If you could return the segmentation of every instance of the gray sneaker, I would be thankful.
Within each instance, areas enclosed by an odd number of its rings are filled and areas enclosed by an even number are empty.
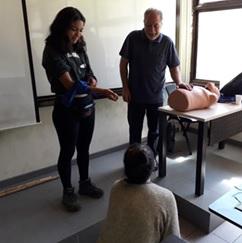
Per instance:
[[[79,211],[81,208],[77,195],[74,192],[74,188],[72,187],[70,188],[68,188],[64,189],[62,201],[62,203],[67,211],[74,212]]]

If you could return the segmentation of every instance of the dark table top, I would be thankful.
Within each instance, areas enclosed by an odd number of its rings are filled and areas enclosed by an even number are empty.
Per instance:
[[[209,205],[209,210],[215,214],[219,216],[233,224],[241,228],[242,228],[242,185],[239,185],[241,186],[236,187],[225,194],[216,200],[216,201]],[[236,206],[238,206],[241,205],[241,210],[236,209]]]

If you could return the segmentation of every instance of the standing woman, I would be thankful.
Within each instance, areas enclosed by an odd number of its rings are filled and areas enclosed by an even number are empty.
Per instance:
[[[71,7],[66,7],[59,12],[50,26],[50,33],[46,40],[46,44],[44,50],[42,63],[51,86],[51,91],[56,94],[56,98],[52,116],[54,125],[58,136],[60,147],[60,152],[58,160],[58,170],[63,187],[63,196],[62,203],[68,211],[78,211],[80,207],[78,199],[71,182],[71,162],[76,147],[77,151],[77,163],[80,177],[79,186],[79,194],[88,196],[94,198],[99,198],[103,196],[103,191],[92,183],[89,177],[89,149],[94,129],[95,109],[92,93],[100,94],[112,100],[117,101],[118,95],[109,89],[104,89],[96,87],[97,81],[90,66],[83,37],[83,31],[85,24],[85,18],[78,9]]]

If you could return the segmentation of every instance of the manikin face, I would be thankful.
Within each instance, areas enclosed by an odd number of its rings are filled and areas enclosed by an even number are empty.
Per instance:
[[[70,27],[67,32],[67,36],[69,40],[72,45],[77,43],[83,35],[83,32],[85,24],[83,21],[79,20],[72,22],[72,23]]]
[[[149,40],[154,40],[160,35],[161,23],[162,25],[160,15],[155,12],[151,12],[145,17],[144,22],[144,30],[146,35]]]

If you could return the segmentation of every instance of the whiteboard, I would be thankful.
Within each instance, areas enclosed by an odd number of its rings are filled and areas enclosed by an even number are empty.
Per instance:
[[[22,7],[21,1],[17,0],[12,0],[10,1],[1,1],[0,16],[0,29],[1,33],[0,50],[1,55],[0,56],[0,130],[23,126],[36,123],[36,117],[33,92],[28,56]]]
[[[175,42],[176,0],[86,0],[26,0],[31,43],[33,55],[34,69],[38,96],[43,96],[51,94],[49,85],[44,70],[41,65],[42,54],[44,46],[44,41],[48,34],[48,28],[59,10],[66,6],[72,6],[78,8],[86,18],[86,23],[84,31],[84,35],[87,43],[88,54],[92,68],[98,80],[98,86],[108,88],[118,88],[122,86],[119,74],[119,62],[120,58],[119,53],[123,42],[128,33],[133,30],[143,29],[143,15],[145,10],[150,7],[154,7],[162,10],[164,17],[162,32],[171,37]]]

